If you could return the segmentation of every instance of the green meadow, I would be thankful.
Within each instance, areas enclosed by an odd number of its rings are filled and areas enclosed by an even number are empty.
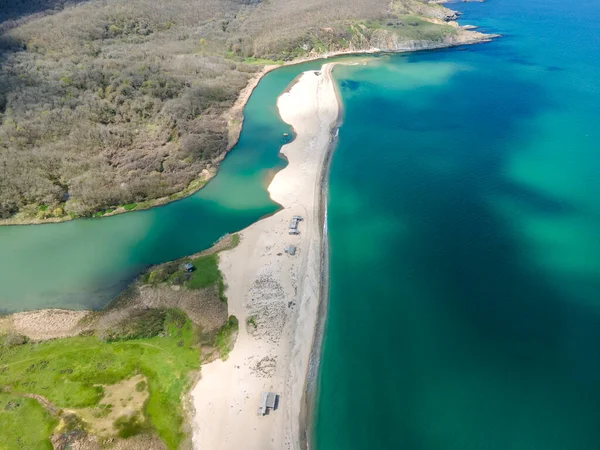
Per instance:
[[[155,317],[152,323],[160,325],[139,330],[137,334],[129,328],[125,335],[111,334],[109,340],[101,340],[93,336],[82,336],[0,348],[0,406],[0,434],[3,438],[3,449],[9,450],[26,448],[31,450],[51,448],[49,437],[57,423],[57,418],[48,413],[37,401],[23,396],[27,394],[41,395],[59,410],[66,408],[87,408],[96,406],[103,397],[103,385],[114,384],[138,374],[145,376],[148,381],[149,398],[144,406],[142,431],[156,433],[165,443],[169,449],[176,449],[184,438],[182,429],[183,417],[181,398],[191,385],[190,373],[200,369],[200,361],[197,330],[185,314],[177,310],[153,311]],[[138,338],[142,334],[154,336]]]

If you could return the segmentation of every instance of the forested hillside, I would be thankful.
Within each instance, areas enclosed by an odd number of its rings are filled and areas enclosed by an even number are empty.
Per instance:
[[[140,201],[170,196],[198,185],[204,169],[215,166],[230,146],[226,113],[265,59],[279,62],[330,51],[373,47],[395,49],[406,43],[433,41],[442,45],[481,40],[483,36],[446,23],[456,17],[440,5],[414,0],[257,0],[0,0],[0,219],[16,217],[23,222],[52,218],[88,216],[97,212]]]

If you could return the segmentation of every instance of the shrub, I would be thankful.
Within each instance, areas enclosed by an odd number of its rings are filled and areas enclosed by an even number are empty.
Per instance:
[[[2,346],[6,348],[9,348],[17,346],[26,344],[28,342],[28,338],[25,336],[18,334],[14,334],[13,333],[6,335],[2,340]]]
[[[149,338],[156,336],[164,332],[166,328],[167,310],[162,309],[140,310],[104,332],[102,336],[103,340],[109,342]]]
[[[118,436],[122,438],[128,438],[137,435],[141,433],[145,430],[145,424],[142,418],[137,414],[130,416],[122,416],[116,419],[113,423],[113,425],[117,431]]]
[[[235,316],[231,315],[228,319],[227,323],[220,328],[216,335],[215,340],[214,346],[217,348],[222,359],[227,359],[228,355],[232,348],[234,339],[239,328],[238,320]]]

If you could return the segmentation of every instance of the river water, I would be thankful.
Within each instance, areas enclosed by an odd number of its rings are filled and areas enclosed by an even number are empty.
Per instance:
[[[331,288],[313,424],[313,450],[393,449],[414,450],[596,450],[600,448],[600,92],[598,74],[600,70],[600,3],[596,0],[489,0],[484,3],[451,5],[464,12],[463,21],[506,36],[492,43],[464,48],[392,57],[367,66],[336,67],[346,115],[332,161],[328,211],[330,240]]]

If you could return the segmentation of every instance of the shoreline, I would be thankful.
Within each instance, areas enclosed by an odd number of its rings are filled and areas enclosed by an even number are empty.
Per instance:
[[[307,409],[307,382],[315,372],[315,351],[321,350],[317,331],[324,323],[322,315],[326,273],[325,202],[327,171],[340,117],[340,99],[331,74],[333,63],[326,63],[321,70],[304,72],[290,90],[280,96],[277,103],[282,119],[293,127],[297,135],[295,140],[281,148],[290,163],[276,175],[268,189],[272,198],[284,207],[279,212],[254,224],[240,232],[241,242],[234,250],[224,252],[219,265],[227,285],[226,294],[229,300],[230,313],[239,318],[241,325],[238,340],[227,361],[219,360],[202,366],[202,378],[191,391],[194,406],[193,435],[194,449],[254,448],[259,449],[301,448],[301,443],[306,440],[303,417]],[[280,395],[278,409],[263,418],[255,414],[262,391],[273,391]],[[301,215],[300,236],[288,236],[287,225],[293,215]],[[283,246],[290,243],[297,245],[298,252],[295,257],[283,253]],[[249,324],[249,317],[257,326]]]
[[[308,372],[305,378],[301,407],[298,421],[300,430],[299,441],[300,450],[310,449],[312,427],[318,389],[317,383],[321,359],[320,358],[325,330],[328,306],[329,280],[329,242],[327,216],[327,200],[330,169],[333,153],[338,143],[338,131],[343,121],[343,106],[340,94],[336,83],[335,86],[340,109],[337,122],[332,131],[332,136],[322,169],[320,187],[320,206],[319,221],[322,232],[322,249],[320,271],[321,269],[320,285],[316,323],[310,352]]]
[[[21,219],[17,217],[19,213],[9,219],[0,219],[0,226],[16,226],[54,224],[75,220],[98,219],[162,206],[185,199],[193,195],[207,185],[218,173],[220,164],[237,144],[242,130],[244,119],[243,111],[254,90],[266,74],[279,68],[289,66],[341,56],[354,56],[382,54],[408,53],[457,47],[463,45],[472,45],[490,42],[501,36],[496,34],[485,34],[470,30],[470,25],[458,26],[458,28],[471,34],[471,39],[465,36],[461,39],[446,41],[405,41],[402,46],[388,49],[373,47],[361,49],[351,49],[312,54],[279,64],[266,65],[249,79],[247,84],[240,92],[232,107],[222,115],[228,122],[227,132],[230,140],[225,151],[214,159],[209,166],[202,171],[202,176],[192,181],[186,189],[164,197],[139,201],[135,208],[128,210],[121,205],[111,212],[98,217],[77,217],[65,216],[56,218],[36,219]]]

